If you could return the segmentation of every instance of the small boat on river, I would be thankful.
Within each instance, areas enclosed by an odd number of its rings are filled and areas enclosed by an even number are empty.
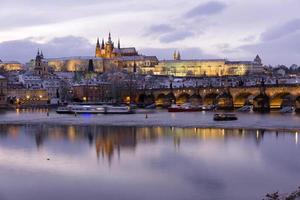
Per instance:
[[[238,109],[237,111],[240,112],[251,112],[252,110],[252,106],[251,105],[247,105],[245,106],[244,106]]]
[[[216,121],[231,121],[236,120],[238,119],[235,114],[223,113],[217,113],[219,114],[215,114],[213,119]]]
[[[290,106],[286,106],[280,109],[280,113],[293,113],[295,111],[294,107]]]

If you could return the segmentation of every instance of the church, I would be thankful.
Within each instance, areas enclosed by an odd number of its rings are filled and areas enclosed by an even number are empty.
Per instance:
[[[122,48],[119,39],[116,47],[115,44],[112,40],[111,33],[109,33],[108,38],[106,42],[102,39],[101,45],[98,37],[95,50],[95,56],[80,57],[80,56],[75,57],[57,58],[46,59],[50,67],[55,71],[65,71],[69,72],[80,71],[87,71],[89,61],[92,61],[94,66],[94,71],[98,73],[102,73],[113,69],[124,70],[131,72],[142,72],[141,68],[148,67],[153,67],[159,63],[159,62],[156,56],[147,56],[139,54],[134,47]]]
[[[111,33],[109,33],[108,41],[105,43],[104,44],[104,39],[102,39],[102,42],[100,47],[99,38],[97,39],[95,55],[96,58],[103,58],[110,59],[119,57],[134,56],[138,56],[138,53],[134,47],[125,48],[121,48],[120,41],[119,39],[118,42],[117,47],[114,46],[114,42],[112,42],[111,35]]]

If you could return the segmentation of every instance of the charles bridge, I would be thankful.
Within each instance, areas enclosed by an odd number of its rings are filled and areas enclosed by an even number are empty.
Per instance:
[[[136,101],[141,104],[148,105],[155,103],[158,106],[166,107],[172,104],[172,103],[181,104],[189,102],[193,104],[204,105],[217,105],[219,108],[228,109],[238,108],[251,103],[255,108],[264,110],[273,109],[278,109],[284,106],[295,106],[296,108],[300,108],[300,84],[285,84],[267,85],[261,84],[263,85],[251,86],[227,87],[198,87],[170,88],[164,88],[138,91]]]

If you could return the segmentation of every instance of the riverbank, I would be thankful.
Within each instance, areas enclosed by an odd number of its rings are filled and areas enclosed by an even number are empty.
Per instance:
[[[36,111],[28,110],[19,112],[13,111],[2,112],[0,115],[0,124],[55,124],[78,125],[91,125],[114,126],[126,126],[149,127],[170,127],[193,128],[222,128],[229,129],[233,128],[238,129],[255,129],[278,130],[291,130],[300,131],[300,115],[294,114],[286,114],[274,113],[268,114],[246,113],[237,113],[238,121],[217,122],[213,120],[214,112],[177,113],[169,113],[165,111],[158,111],[147,113],[144,110],[139,113],[130,115],[61,115],[57,114],[53,111],[50,112],[48,117],[46,110],[38,110]]]

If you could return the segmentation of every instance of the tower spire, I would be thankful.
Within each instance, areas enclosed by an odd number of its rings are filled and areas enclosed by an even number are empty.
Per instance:
[[[109,32],[108,42],[111,43],[112,42],[111,37],[111,33]]]
[[[120,39],[118,39],[118,49],[122,48],[120,46]]]
[[[99,48],[100,48],[100,45],[99,38],[98,36],[97,41],[96,47]]]
[[[105,48],[104,39],[102,39],[101,49],[104,49]]]

